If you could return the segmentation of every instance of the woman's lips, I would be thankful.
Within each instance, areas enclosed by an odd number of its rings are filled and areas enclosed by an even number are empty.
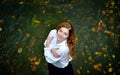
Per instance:
[[[58,35],[58,39],[62,39],[62,36],[60,35]]]

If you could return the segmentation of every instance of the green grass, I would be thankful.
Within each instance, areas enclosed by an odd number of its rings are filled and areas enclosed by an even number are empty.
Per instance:
[[[75,29],[76,33],[76,43],[75,48],[76,56],[73,61],[72,60],[75,75],[116,75],[120,73],[120,62],[119,55],[120,51],[119,44],[119,40],[118,38],[120,37],[119,32],[120,32],[119,17],[118,12],[119,8],[118,3],[114,1],[110,1],[98,0],[99,1],[91,0],[92,1],[84,0],[71,0],[71,2],[56,2],[61,0],[59,0],[53,1],[55,0],[29,0],[31,1],[23,0],[25,1],[17,0],[18,1],[12,0],[8,0],[4,1],[1,1],[0,4],[0,75],[48,75],[47,63],[46,62],[44,58],[43,52],[43,48],[44,48],[43,44],[50,30],[56,28],[59,23],[63,21],[71,21]],[[98,29],[99,25],[101,29]]]

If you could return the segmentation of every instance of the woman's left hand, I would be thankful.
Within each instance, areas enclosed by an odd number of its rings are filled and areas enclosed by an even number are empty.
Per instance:
[[[55,58],[59,58],[60,56],[57,52],[57,50],[60,48],[52,48],[51,51],[53,55]]]

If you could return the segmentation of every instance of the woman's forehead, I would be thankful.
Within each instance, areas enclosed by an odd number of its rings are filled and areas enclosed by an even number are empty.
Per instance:
[[[66,33],[69,33],[69,29],[65,28],[66,27],[62,27],[58,30],[61,30]]]

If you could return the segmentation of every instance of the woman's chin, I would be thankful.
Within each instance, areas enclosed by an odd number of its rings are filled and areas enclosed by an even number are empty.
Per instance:
[[[58,39],[58,41],[62,41],[62,39]]]

